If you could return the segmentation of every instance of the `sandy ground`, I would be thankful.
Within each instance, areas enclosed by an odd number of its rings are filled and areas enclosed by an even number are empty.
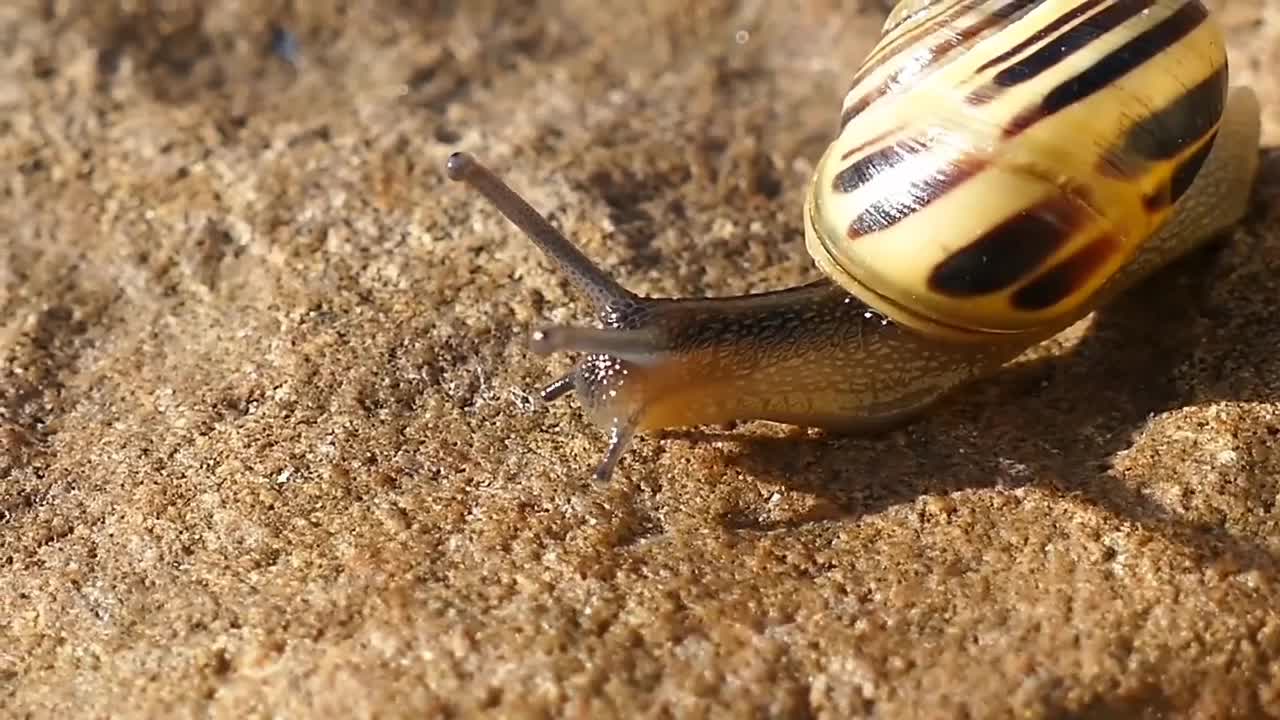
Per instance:
[[[94,2],[17,0],[0,5],[0,601],[0,706],[7,717],[463,717],[483,711],[506,717],[1246,717],[1280,713],[1280,330],[1272,314],[1280,293],[1280,164],[1267,166],[1253,215],[1221,248],[1196,255],[910,428],[876,439],[837,438],[758,422],[639,440],[608,488],[588,481],[605,441],[571,401],[543,408],[530,394],[567,366],[529,353],[526,337],[538,322],[586,320],[586,307],[512,227],[441,171],[452,149],[477,151],[632,289],[651,295],[724,294],[781,287],[817,277],[802,248],[800,204],[808,172],[830,135],[850,70],[872,43],[885,9],[877,2],[644,2]],[[1266,144],[1280,144],[1280,5],[1264,0],[1219,2],[1238,82],[1255,84],[1264,100]]]

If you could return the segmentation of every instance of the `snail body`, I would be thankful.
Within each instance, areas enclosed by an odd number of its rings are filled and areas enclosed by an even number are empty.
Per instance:
[[[587,354],[574,370],[542,391],[547,402],[574,390],[593,421],[610,433],[610,446],[595,478],[608,479],[636,431],[754,419],[855,432],[887,429],[915,418],[953,390],[997,370],[1034,344],[1053,336],[1158,269],[1240,220],[1256,169],[1260,125],[1257,99],[1249,88],[1230,89],[1223,34],[1199,0],[904,0],[888,15],[881,40],[859,69],[842,106],[839,132],[815,167],[804,205],[805,246],[826,278],[797,288],[725,298],[645,298],[620,286],[471,155],[456,152],[448,161],[449,177],[471,183],[535,241],[599,310],[600,328],[553,326],[534,332],[536,352],[578,351]]]

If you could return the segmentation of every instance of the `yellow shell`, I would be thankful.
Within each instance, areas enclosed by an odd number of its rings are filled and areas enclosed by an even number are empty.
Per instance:
[[[1204,160],[1217,132],[1228,89],[1227,62],[1222,32],[1198,0],[904,0],[886,23],[887,32],[860,69],[842,107],[842,130],[818,163],[805,207],[806,245],[821,269],[853,294],[905,326],[960,339],[980,339],[994,333],[1028,333],[1054,327],[1086,310],[1096,293],[1166,219]]]

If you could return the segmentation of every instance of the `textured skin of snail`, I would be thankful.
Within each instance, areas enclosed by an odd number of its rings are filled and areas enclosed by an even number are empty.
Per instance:
[[[904,0],[887,18],[883,36],[856,74],[842,108],[841,130],[817,165],[804,206],[806,246],[827,279],[782,291],[723,298],[645,298],[624,289],[474,158],[457,152],[448,161],[449,177],[469,182],[528,235],[598,308],[600,328],[549,326],[533,333],[535,352],[585,352],[577,367],[542,391],[548,402],[573,390],[592,421],[610,434],[609,448],[595,478],[607,480],[636,432],[755,419],[848,432],[880,431],[915,419],[951,391],[994,372],[1031,346],[1063,330],[1157,270],[1240,221],[1256,171],[1260,125],[1257,99],[1249,88],[1230,89],[1223,34],[1199,0]]]

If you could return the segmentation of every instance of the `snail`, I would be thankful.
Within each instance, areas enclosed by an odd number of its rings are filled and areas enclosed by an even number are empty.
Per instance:
[[[588,417],[608,434],[608,448],[594,474],[598,482],[610,478],[636,432],[761,419],[846,433],[875,433],[908,424],[959,388],[993,373],[1034,345],[1056,335],[1147,276],[1223,232],[1242,218],[1257,166],[1261,108],[1250,87],[1230,87],[1223,32],[1199,0],[903,0],[888,15],[879,41],[860,66],[842,105],[838,132],[815,166],[803,206],[805,246],[824,277],[798,287],[731,297],[651,298],[634,294],[608,275],[474,156],[457,151],[448,158],[447,175],[470,185],[527,235],[597,308],[601,327],[547,326],[533,332],[530,348],[540,355],[566,351],[586,354],[575,367],[541,391],[547,403],[574,391]]]

